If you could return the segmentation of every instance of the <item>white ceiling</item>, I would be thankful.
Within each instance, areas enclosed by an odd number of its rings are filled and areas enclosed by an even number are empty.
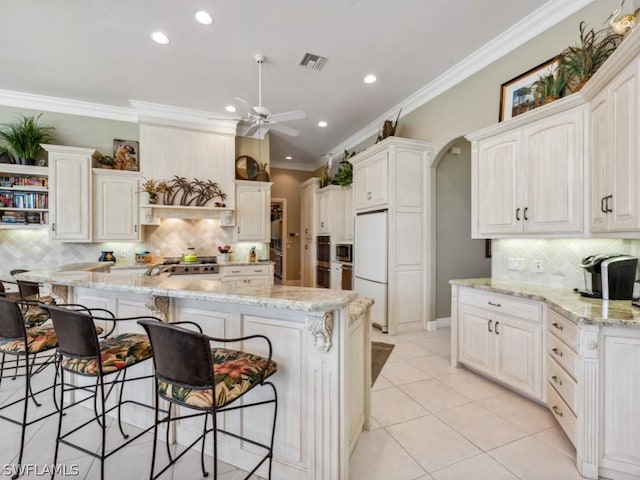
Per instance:
[[[308,118],[286,123],[302,131],[297,138],[271,133],[271,164],[283,165],[285,155],[293,155],[295,164],[314,165],[322,155],[396,107],[400,103],[543,5],[589,3],[564,0],[397,0],[245,0],[225,1],[203,0],[12,0],[3,0],[0,34],[0,89],[131,108],[130,99],[219,113],[237,97],[246,98],[252,105],[257,104],[257,68],[253,54],[262,53],[268,57],[263,69],[263,103],[275,113],[297,109],[305,110]],[[305,51],[330,58],[321,71],[308,70],[298,65]],[[214,17],[214,25],[204,27],[193,20],[194,11],[205,9]],[[169,46],[160,46],[149,39],[152,31],[163,30],[171,39]],[[373,72],[379,79],[374,85],[364,85],[363,76]],[[325,119],[330,125],[322,130],[316,124]]]

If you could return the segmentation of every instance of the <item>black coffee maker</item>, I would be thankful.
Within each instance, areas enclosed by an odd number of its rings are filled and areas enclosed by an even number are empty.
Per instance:
[[[580,266],[584,269],[585,279],[585,290],[580,291],[581,296],[596,298],[601,298],[605,300],[631,300],[636,276],[638,258],[631,256],[620,254],[599,254],[587,256],[583,259]],[[587,273],[591,274],[591,288],[589,285]]]

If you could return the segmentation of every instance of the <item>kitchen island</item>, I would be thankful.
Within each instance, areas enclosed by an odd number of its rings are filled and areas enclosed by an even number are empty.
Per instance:
[[[272,479],[348,479],[348,460],[363,428],[368,428],[370,365],[369,310],[373,301],[357,297],[356,292],[272,285],[226,285],[217,280],[198,280],[194,275],[186,279],[166,274],[145,277],[140,271],[110,270],[108,264],[86,263],[20,273],[19,279],[42,283],[49,288],[58,301],[83,304],[89,307],[110,309],[119,317],[153,315],[165,321],[189,320],[198,323],[208,335],[228,338],[256,334],[266,335],[272,342],[274,359],[278,364],[278,371],[273,378],[279,398]],[[248,433],[265,441],[267,437],[270,412],[257,410],[240,415],[230,412],[221,417],[222,428]],[[253,447],[226,436],[218,435],[219,459],[249,471],[259,455]],[[187,420],[177,426],[175,440],[186,445],[199,435],[202,426]],[[148,425],[151,421],[149,412],[133,407],[124,412],[126,421],[138,425]],[[124,394],[150,404],[155,396],[150,382],[134,391]],[[243,348],[258,354],[266,354],[248,341],[246,346],[236,345],[230,348]],[[132,321],[124,331],[142,331],[141,327]],[[152,364],[139,365],[140,373],[151,373]],[[252,391],[248,395],[257,400],[261,393]]]
[[[583,477],[595,479],[601,477],[623,480],[640,477],[640,339],[640,308],[633,306],[630,301],[584,298],[570,289],[483,279],[452,280],[452,330],[451,361],[454,366],[461,364],[547,406],[576,449],[576,467]]]

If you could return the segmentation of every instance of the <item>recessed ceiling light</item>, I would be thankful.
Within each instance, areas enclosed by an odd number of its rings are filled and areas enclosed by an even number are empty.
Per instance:
[[[225,109],[226,111],[231,113],[236,112],[236,110],[235,106],[231,105],[229,105],[225,107]]]
[[[377,79],[375,75],[370,74],[364,77],[364,82],[368,84],[370,84],[375,83]]]
[[[328,126],[328,123],[325,121],[320,121],[319,123],[318,121],[318,126],[323,128]]]
[[[288,160],[292,160],[293,157],[291,156],[286,156],[285,159]]]
[[[151,38],[157,43],[163,45],[169,44],[171,42],[170,41],[167,35],[162,32],[158,31],[151,34]]]
[[[195,13],[195,18],[200,24],[205,25],[210,25],[213,23],[213,19],[210,14],[205,11],[202,11],[202,10]]]

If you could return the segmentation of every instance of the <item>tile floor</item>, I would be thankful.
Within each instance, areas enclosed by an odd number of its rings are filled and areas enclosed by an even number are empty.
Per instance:
[[[572,480],[581,478],[575,468],[575,451],[546,409],[466,370],[452,368],[449,363],[450,334],[448,328],[434,332],[423,332],[389,337],[374,330],[373,339],[396,345],[372,390],[372,409],[371,430],[364,433],[350,460],[350,480]],[[149,465],[145,459],[150,458],[152,436],[148,433],[106,462],[106,477],[121,480],[148,479]],[[51,464],[57,421],[55,416],[28,428],[26,453],[23,462],[42,466]],[[0,420],[0,478],[9,478],[4,468],[17,457],[19,427]],[[79,473],[75,478],[91,480],[99,477],[99,465],[97,460],[63,445],[60,456],[61,463],[77,466]],[[178,465],[164,475],[163,479],[202,479],[198,452],[191,452]],[[13,382],[5,380],[0,388],[0,405],[22,393],[20,380]],[[221,463],[219,480],[244,479],[244,472]],[[83,408],[65,417],[65,422],[78,423],[89,414]],[[85,432],[84,441],[93,448],[99,447],[95,430]],[[120,438],[116,426],[110,424],[108,436],[115,442]],[[49,478],[31,475],[20,478]],[[43,375],[38,384],[48,381]]]
[[[371,430],[363,433],[350,461],[350,480],[567,480],[582,479],[575,467],[575,450],[545,408],[466,370],[452,368],[449,361],[450,329],[442,329],[435,332],[423,332],[390,337],[374,330],[372,340],[396,344],[394,349],[372,389],[372,409]]]

